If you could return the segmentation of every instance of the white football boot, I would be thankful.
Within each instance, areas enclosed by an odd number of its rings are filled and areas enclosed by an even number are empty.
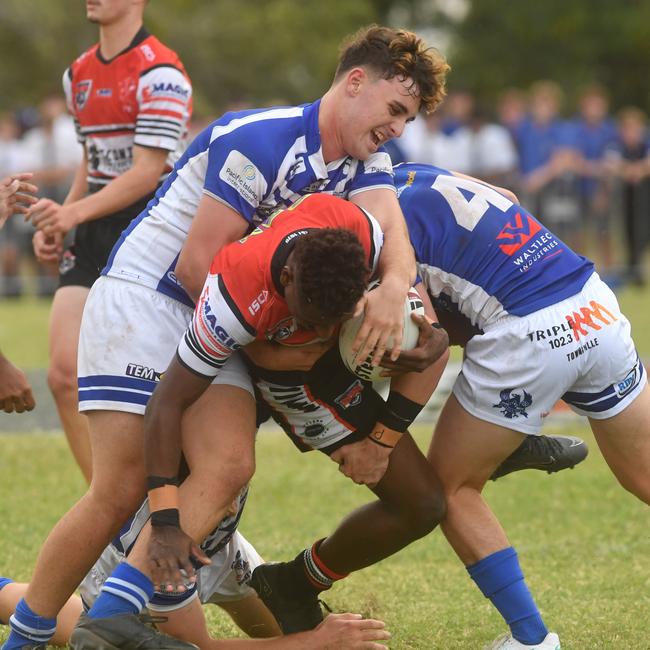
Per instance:
[[[539,643],[531,645],[524,644],[513,638],[512,634],[503,635],[498,638],[490,645],[485,650],[523,650],[527,649],[532,650],[561,650],[561,646],[559,636],[555,633],[549,632],[545,638]]]

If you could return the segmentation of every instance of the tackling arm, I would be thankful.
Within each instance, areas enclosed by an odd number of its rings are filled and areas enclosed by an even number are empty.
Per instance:
[[[198,299],[213,258],[222,247],[243,237],[248,229],[249,224],[238,212],[208,195],[204,194],[200,202],[176,266],[176,275],[191,298],[196,301]]]
[[[354,351],[360,350],[359,358],[366,358],[372,351],[374,364],[378,365],[385,351],[388,338],[393,336],[394,346],[390,354],[392,359],[396,359],[400,351],[402,338],[403,310],[403,301],[416,276],[415,260],[404,219],[394,189],[375,189],[355,194],[350,200],[367,210],[377,219],[384,233],[384,242],[379,261],[379,273],[382,280],[382,284],[365,298],[365,318],[353,346]]]

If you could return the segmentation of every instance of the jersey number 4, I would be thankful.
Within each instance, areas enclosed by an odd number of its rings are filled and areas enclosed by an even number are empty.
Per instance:
[[[463,228],[472,231],[492,205],[503,212],[507,212],[514,203],[492,188],[472,180],[449,175],[438,175],[431,187],[441,193],[449,205],[456,221]]]

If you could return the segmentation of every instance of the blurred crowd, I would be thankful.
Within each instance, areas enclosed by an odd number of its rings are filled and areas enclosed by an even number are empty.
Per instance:
[[[493,106],[481,106],[470,90],[452,89],[440,110],[409,125],[402,137],[387,145],[394,163],[413,160],[468,174],[514,190],[524,205],[573,248],[595,260],[602,276],[611,284],[645,284],[643,256],[650,238],[650,143],[645,112],[635,107],[624,107],[613,116],[607,91],[599,86],[585,87],[578,95],[575,110],[567,106],[560,86],[552,81],[538,81],[526,90],[511,88],[504,91]],[[24,170],[34,171],[40,196],[63,202],[82,153],[62,96],[51,95],[35,108],[0,114],[0,177]],[[16,217],[0,233],[0,297],[18,297],[27,292],[49,297],[56,287],[56,270],[43,268],[34,259],[31,243],[33,226]],[[200,127],[197,119],[193,131]]]

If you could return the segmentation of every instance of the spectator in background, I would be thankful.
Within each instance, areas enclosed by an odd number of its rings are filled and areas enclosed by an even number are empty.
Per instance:
[[[82,155],[81,147],[77,145],[73,119],[67,114],[64,97],[57,95],[49,95],[40,104],[36,115],[36,125],[26,131],[19,142],[21,167],[34,170],[34,181],[39,185],[39,197],[62,202],[65,198]],[[32,243],[34,228],[30,223],[20,220],[15,220],[10,224],[11,246],[6,252],[8,264],[5,270],[6,295],[18,297],[24,292],[23,265],[28,262],[33,268],[36,279],[36,291],[39,296],[52,296],[56,288],[58,277],[56,266],[39,264],[35,259]],[[32,114],[24,110],[24,114]]]
[[[626,274],[628,280],[640,286],[645,284],[645,277],[643,269],[643,255],[648,242],[650,213],[650,142],[647,129],[647,116],[641,109],[628,107],[621,110],[618,116],[618,139],[615,145],[610,151],[607,160],[607,168],[622,180],[622,205],[624,224],[626,251]]]
[[[507,129],[516,143],[519,132],[527,117],[527,100],[525,92],[517,88],[508,88],[501,92],[497,99],[496,110],[498,123]]]
[[[470,175],[494,185],[507,187],[512,190],[516,184],[518,157],[514,142],[508,130],[499,124],[490,120],[488,112],[482,106],[476,105],[471,116],[469,124],[468,154],[469,170]]]
[[[14,365],[0,352],[0,408],[6,413],[16,412],[20,413],[34,409],[35,404],[30,385],[24,373]],[[28,205],[34,203],[37,199],[32,195],[37,191],[37,187],[28,182],[32,176],[31,172],[9,176],[0,180],[0,230],[11,215],[15,213],[25,213]]]
[[[529,115],[518,130],[517,143],[520,156],[520,170],[522,177],[523,203],[575,250],[581,251],[582,243],[581,232],[583,227],[578,186],[579,177],[576,172],[580,159],[575,140],[575,129],[560,117],[560,110],[564,95],[559,86],[551,81],[539,81],[532,85],[530,92]]]
[[[600,268],[605,271],[611,271],[614,257],[611,230],[611,200],[612,196],[610,179],[605,175],[605,159],[606,153],[616,140],[616,126],[613,119],[609,116],[609,98],[604,88],[594,84],[584,88],[580,93],[578,102],[579,114],[574,121],[575,139],[580,156],[579,164],[582,177],[579,184],[581,203],[587,223],[595,234],[600,251],[599,262]]]
[[[4,297],[19,297],[22,291],[20,279],[21,224],[16,220],[10,220],[0,235],[0,277],[2,281],[0,288],[0,294]],[[20,127],[14,113],[0,113],[0,178],[16,173],[23,169],[30,168],[20,137]]]

